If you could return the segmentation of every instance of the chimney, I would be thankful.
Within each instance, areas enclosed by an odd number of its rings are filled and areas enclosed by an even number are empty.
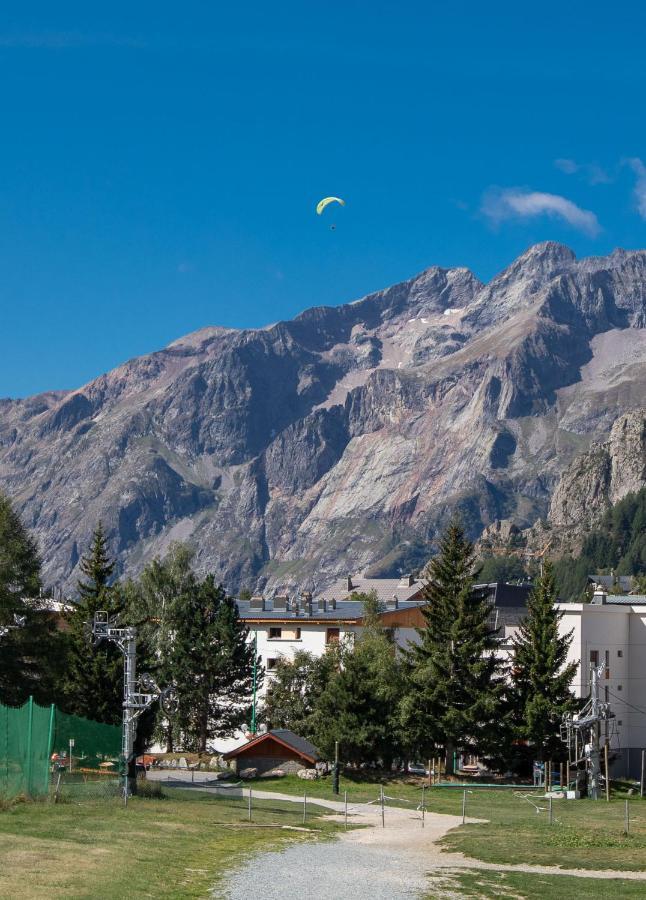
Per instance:
[[[291,609],[293,613],[294,616],[298,617],[300,613],[300,605],[298,600],[296,599],[291,602]]]
[[[397,609],[398,607],[398,598],[396,594],[393,594],[392,598],[387,602],[387,608],[390,609]]]
[[[347,577],[347,589],[348,591],[352,591],[354,587],[351,576],[349,574]]]
[[[288,599],[287,595],[275,595],[273,602],[273,610],[287,610]]]
[[[319,597],[317,601],[317,607],[318,611],[326,611],[327,607],[327,602],[325,598],[323,598]]]
[[[332,597],[330,601],[329,602],[329,608],[333,610],[336,610],[337,606],[337,602],[335,597]]]
[[[399,586],[404,587],[412,587],[415,582],[415,577],[411,574],[406,574],[401,576],[400,582]]]
[[[264,598],[260,595],[253,595],[250,601],[250,610],[264,610],[265,606],[264,602]]]
[[[594,592],[592,600],[592,604],[597,605],[605,605],[607,601],[607,594],[605,590],[601,587],[597,587]]]

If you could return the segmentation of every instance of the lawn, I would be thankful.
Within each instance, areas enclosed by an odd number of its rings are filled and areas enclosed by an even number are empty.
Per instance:
[[[584,800],[576,801],[554,800],[553,805],[553,824],[549,825],[546,799],[532,795],[527,802],[514,791],[474,790],[467,794],[467,817],[487,820],[481,824],[468,824],[452,831],[442,840],[446,850],[456,850],[474,858],[493,863],[523,863],[589,869],[646,870],[646,801],[631,797],[629,808],[630,813],[629,834],[624,833],[625,798],[615,798],[611,802]],[[430,811],[460,814],[462,792],[438,787],[430,792],[428,806]],[[642,885],[642,890],[646,895],[646,885]],[[537,813],[534,804],[540,807]]]
[[[340,827],[318,818],[326,810],[308,804],[307,832],[274,828],[248,827],[246,801],[233,798],[219,798],[183,790],[165,789],[166,799],[132,799],[126,810],[120,800],[95,800],[63,804],[23,803],[0,812],[0,897],[47,898],[121,900],[125,897],[158,898],[204,898],[226,871],[257,850],[279,848],[291,841],[325,837]],[[254,801],[253,825],[274,823],[302,827],[302,809],[297,804]]]
[[[387,801],[392,805],[415,808],[421,801],[423,783],[428,783],[428,779],[400,776],[393,778],[376,779],[372,776],[368,778],[358,773],[348,773],[340,777],[340,795],[335,795],[332,790],[332,776],[328,775],[314,781],[305,781],[293,775],[277,778],[258,778],[244,781],[244,785],[253,789],[279,792],[301,796],[306,792],[308,797],[344,802],[344,791],[348,791],[348,803],[377,801],[382,786],[386,797],[393,798]],[[428,789],[425,795],[429,796]]]
[[[515,900],[576,900],[584,896],[593,900],[614,900],[644,897],[645,893],[644,883],[622,879],[606,880],[555,875],[550,876],[521,873],[498,873],[490,871],[466,871],[458,873],[443,875],[439,883],[444,893],[440,895],[458,896],[467,900],[489,900],[489,898],[509,898]],[[426,900],[436,900],[439,892],[435,891],[427,895]]]

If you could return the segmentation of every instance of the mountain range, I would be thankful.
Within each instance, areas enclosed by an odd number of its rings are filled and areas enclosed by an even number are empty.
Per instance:
[[[132,360],[76,390],[0,401],[0,483],[39,542],[46,584],[71,589],[96,522],[102,520],[121,573],[134,573],[177,540],[194,546],[196,569],[213,572],[230,590],[321,587],[347,572],[394,574],[423,565],[442,526],[458,511],[474,538],[501,519],[526,529],[564,509],[564,499],[581,485],[571,473],[610,439],[613,425],[628,414],[642,423],[646,380],[646,252],[617,250],[608,256],[580,259],[564,245],[548,242],[532,247],[486,285],[467,269],[432,267],[409,280],[342,306],[310,308],[292,320],[249,331],[207,327],[146,356]],[[631,482],[644,476],[643,459],[630,468]],[[621,494],[621,470],[610,493]]]

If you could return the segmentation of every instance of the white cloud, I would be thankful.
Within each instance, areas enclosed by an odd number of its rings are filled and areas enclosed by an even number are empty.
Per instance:
[[[561,219],[574,228],[592,237],[597,236],[602,229],[594,212],[581,208],[567,198],[553,194],[513,188],[511,189],[493,189],[484,196],[480,211],[494,223],[516,219],[524,220],[544,216]]]
[[[613,179],[601,166],[596,163],[585,163],[581,164],[572,159],[566,158],[559,158],[554,161],[555,167],[565,174],[572,175],[579,175],[591,185],[604,184],[611,183]]]
[[[559,158],[554,161],[554,164],[558,169],[567,174],[575,174],[579,171],[580,167],[574,160],[565,158]]]
[[[646,167],[640,158],[631,158],[625,161],[632,169],[636,176],[636,180],[633,193],[636,203],[637,210],[642,218],[646,220]]]

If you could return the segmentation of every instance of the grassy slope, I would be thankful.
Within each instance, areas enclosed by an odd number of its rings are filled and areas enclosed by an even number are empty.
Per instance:
[[[290,841],[310,838],[315,835],[277,829],[237,827],[223,827],[222,823],[246,823],[246,804],[241,800],[216,798],[182,791],[168,791],[169,800],[133,799],[126,810],[118,800],[60,804],[20,804],[0,813],[0,897],[45,898],[120,900],[125,897],[150,898],[203,898],[226,871],[247,855],[262,849],[275,849]],[[254,802],[253,822],[302,825],[302,811],[297,805]],[[309,806],[308,825],[328,835],[339,827],[316,818],[324,809]]]

